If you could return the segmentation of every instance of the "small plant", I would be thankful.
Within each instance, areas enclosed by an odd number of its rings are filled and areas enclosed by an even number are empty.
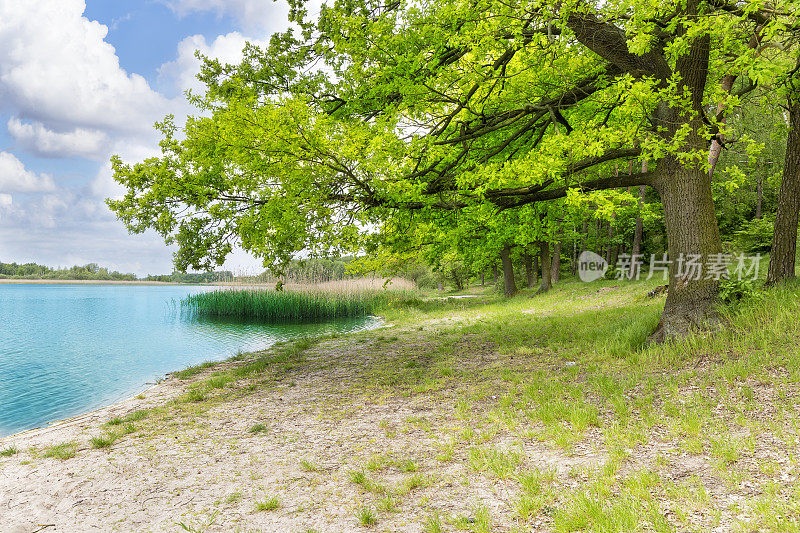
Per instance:
[[[300,463],[303,470],[310,472],[317,472],[321,470],[320,466],[315,463],[311,461],[305,460],[301,460]]]
[[[210,367],[215,365],[216,363],[210,361],[198,365],[187,367],[186,369],[173,373],[173,376],[181,380],[190,378],[200,373],[204,370]]]
[[[720,284],[720,298],[726,303],[733,303],[751,298],[757,293],[754,280],[745,279],[735,279],[723,279]]]
[[[412,491],[417,489],[426,487],[429,483],[428,479],[422,475],[417,473],[407,479],[406,484],[408,491]]]
[[[435,513],[427,518],[423,524],[424,532],[427,533],[442,533],[443,529],[441,519],[438,513]]]
[[[395,512],[399,511],[399,505],[400,501],[396,497],[391,494],[386,493],[378,502],[378,508],[383,511],[390,512]]]
[[[98,449],[107,448],[113,445],[114,442],[118,439],[119,435],[114,432],[110,432],[100,436],[91,437],[90,442],[92,448]]]
[[[278,509],[280,506],[280,500],[275,496],[273,496],[256,504],[256,511],[272,511]]]
[[[475,533],[491,533],[491,519],[489,511],[487,507],[483,505],[476,507],[474,519],[474,529]]]
[[[378,494],[384,494],[388,490],[382,485],[372,480],[362,471],[352,471],[349,473],[350,481],[353,483],[361,486],[364,491],[371,492]]]
[[[377,525],[378,521],[377,517],[374,510],[370,507],[363,507],[357,511],[356,516],[362,526],[367,527],[373,527]]]
[[[242,493],[237,491],[237,492],[232,493],[226,497],[225,502],[229,504],[235,503],[236,502],[242,499]]]
[[[14,446],[10,446],[0,451],[0,456],[5,457],[10,457],[18,453],[18,449]]]
[[[130,422],[139,421],[147,417],[148,412],[144,410],[138,410],[124,417],[124,422]]]
[[[371,471],[378,471],[383,469],[386,467],[387,461],[386,457],[382,455],[373,455],[367,463],[366,468]]]
[[[110,426],[114,426],[119,425],[123,423],[123,419],[122,418],[117,416],[109,420],[109,421],[105,423]]]
[[[418,468],[415,462],[411,460],[404,460],[397,463],[397,467],[401,470],[399,471],[409,473],[412,472],[416,472]]]
[[[267,427],[265,424],[261,423],[257,423],[248,429],[248,432],[252,434],[256,434],[260,433],[265,432],[267,431]]]
[[[200,390],[195,388],[190,390],[185,397],[187,402],[196,403],[205,400],[205,394]]]
[[[367,481],[366,474],[362,471],[351,471],[349,474],[350,481],[355,484],[363,486]]]
[[[77,445],[71,442],[69,443],[64,443],[52,446],[44,450],[44,456],[48,458],[53,458],[63,460],[69,459],[75,456],[77,449]]]

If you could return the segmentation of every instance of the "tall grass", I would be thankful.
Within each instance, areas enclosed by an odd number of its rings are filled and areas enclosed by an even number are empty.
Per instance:
[[[190,295],[181,302],[183,310],[200,317],[252,319],[271,323],[317,321],[335,318],[352,318],[369,316],[396,303],[416,298],[414,293],[408,290],[354,289],[346,287],[342,290],[328,290],[320,289],[275,291],[261,288],[227,289]]]

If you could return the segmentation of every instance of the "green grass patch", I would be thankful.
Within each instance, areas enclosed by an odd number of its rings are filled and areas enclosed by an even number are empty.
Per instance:
[[[77,444],[72,442],[50,446],[44,450],[44,457],[64,460],[72,458],[76,455],[77,448]]]
[[[102,435],[96,436],[91,438],[90,441],[92,448],[99,449],[107,448],[111,447],[114,443],[119,438],[119,434],[115,432],[109,432]]]
[[[182,308],[193,316],[222,318],[253,319],[270,323],[316,321],[334,318],[351,318],[368,316],[384,308],[416,300],[415,293],[408,291],[370,290],[359,290],[336,292],[315,290],[303,291],[279,291],[263,289],[225,289],[190,295],[181,302]]]
[[[267,431],[267,427],[265,424],[261,423],[257,423],[249,428],[248,431],[249,433],[254,434],[262,433]]]
[[[10,457],[18,453],[18,449],[14,446],[10,446],[2,450],[0,450],[0,457]]]
[[[276,496],[272,496],[262,501],[256,503],[256,511],[272,511],[278,509],[280,506],[280,501]]]

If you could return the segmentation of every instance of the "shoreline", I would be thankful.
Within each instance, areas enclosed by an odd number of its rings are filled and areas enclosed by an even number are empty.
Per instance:
[[[134,281],[120,280],[74,280],[28,279],[7,279],[0,279],[0,284],[4,284],[15,285],[19,284],[44,285],[187,285],[189,286],[196,285],[200,286],[209,284],[185,284],[174,282],[143,281],[139,280]]]
[[[153,407],[164,403],[180,393],[174,389],[183,388],[183,384],[175,385],[180,381],[173,374],[178,371],[173,371],[154,384],[147,386],[134,395],[124,397],[104,406],[95,408],[70,417],[55,420],[39,426],[0,437],[0,446],[13,443],[9,442],[16,439],[31,440],[53,432],[81,426],[85,428],[91,427],[101,420],[106,420],[122,413]],[[216,364],[224,364],[224,360]]]

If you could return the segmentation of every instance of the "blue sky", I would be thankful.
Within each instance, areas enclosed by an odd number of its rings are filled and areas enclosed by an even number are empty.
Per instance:
[[[193,51],[198,50],[231,63],[239,60],[245,41],[264,44],[272,32],[286,29],[286,6],[269,0],[25,0],[0,0],[0,237],[0,262],[36,262],[58,267],[95,262],[113,269],[142,274],[170,272],[172,252],[156,234],[130,236],[104,205],[104,199],[122,193],[111,177],[108,159],[114,153],[132,162],[157,154],[158,138],[151,125],[168,113],[180,119],[193,112],[182,95],[186,89],[201,89],[194,76],[200,68]],[[226,266],[241,271],[259,271],[261,263],[237,251]]]

